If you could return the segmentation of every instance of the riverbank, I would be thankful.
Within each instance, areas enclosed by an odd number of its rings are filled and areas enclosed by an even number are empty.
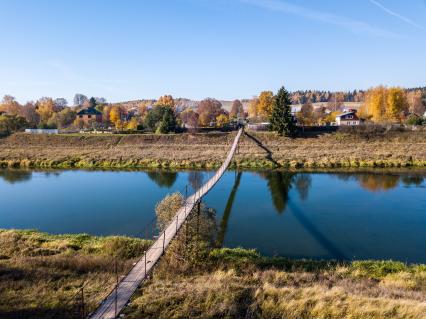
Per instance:
[[[0,318],[16,319],[35,318],[51,319],[58,318],[81,318],[79,309],[81,287],[84,286],[84,294],[86,311],[94,308],[106,295],[114,285],[116,280],[115,265],[117,259],[117,272],[122,275],[131,267],[136,257],[140,256],[150,243],[149,241],[133,238],[119,236],[97,237],[84,234],[68,235],[51,235],[37,231],[17,230],[0,230]]]
[[[276,257],[264,257],[252,250],[219,248],[206,250],[200,244],[186,245],[182,250],[183,238],[178,237],[157,266],[151,278],[134,297],[125,312],[127,318],[283,318],[410,318],[421,319],[426,317],[426,265],[408,265],[400,262],[386,261],[361,261],[347,262],[292,260]],[[78,308],[79,300],[71,297],[79,294],[79,287],[86,281],[85,291],[86,309],[90,309],[104,298],[115,282],[114,261],[117,256],[120,275],[128,270],[135,258],[141,255],[149,242],[128,237],[95,237],[87,235],[50,235],[34,231],[0,230],[0,318],[79,318]]]
[[[20,133],[0,139],[0,167],[29,168],[167,168],[179,169],[188,168],[216,168],[220,166],[228,151],[236,133],[226,133],[159,135],[59,135],[49,136],[32,135]],[[312,134],[292,139],[283,137],[267,132],[249,132],[242,137],[239,148],[231,167],[246,168],[327,168],[350,167],[426,167],[426,132],[394,132],[371,134],[339,133]]]

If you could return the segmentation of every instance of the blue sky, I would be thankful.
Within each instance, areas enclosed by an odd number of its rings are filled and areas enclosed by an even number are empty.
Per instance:
[[[113,102],[143,98],[156,98],[163,94],[196,99],[211,97],[222,99],[248,98],[265,89],[276,91],[283,84],[290,90],[306,89],[346,90],[363,89],[379,84],[409,87],[426,85],[426,0],[333,0],[119,0],[0,0],[0,95],[11,94],[21,101],[34,100],[42,96],[64,97],[71,101],[75,93],[104,97]]]

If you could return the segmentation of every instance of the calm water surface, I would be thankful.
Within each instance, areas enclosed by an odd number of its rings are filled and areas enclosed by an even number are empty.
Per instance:
[[[426,263],[426,171],[357,173],[292,173],[280,171],[248,172],[237,173],[229,171],[205,199],[206,204],[216,211],[218,237],[225,247],[236,247],[255,248],[263,254],[287,256],[292,258],[387,259]],[[52,233],[87,233],[97,235],[119,234],[137,236],[142,236],[144,227],[154,218],[154,205],[167,194],[176,191],[184,191],[186,185],[190,184],[189,191],[209,178],[210,172],[194,172],[52,171],[0,170],[0,228],[36,229]]]

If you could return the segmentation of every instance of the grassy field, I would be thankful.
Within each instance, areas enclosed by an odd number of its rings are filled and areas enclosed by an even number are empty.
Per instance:
[[[311,261],[293,261],[280,258],[264,258],[250,251],[238,249],[215,249],[209,255],[210,265],[201,269],[198,267],[195,273],[181,274],[159,267],[151,281],[140,291],[126,311],[127,318],[278,318],[298,319],[303,318],[341,319],[390,318],[419,319],[426,318],[426,265],[408,265],[397,262],[360,261],[349,263],[342,263]]]
[[[136,257],[141,255],[148,245],[148,241],[124,237],[95,237],[87,235],[50,235],[34,231],[0,230],[0,318],[14,319],[31,318],[79,318],[79,290],[84,284],[84,294],[86,305],[86,311],[94,308],[114,286],[116,280],[115,269],[115,260],[118,260],[117,267],[120,274],[125,273],[132,265]]]
[[[184,230],[171,245],[150,279],[136,295],[125,310],[126,318],[314,318],[340,319],[345,318],[402,318],[421,319],[426,318],[426,265],[411,265],[390,261],[365,261],[347,262],[292,260],[275,257],[263,257],[251,250],[207,247],[205,240],[209,236],[194,238],[195,218],[189,231],[191,238],[188,243]],[[142,253],[149,242],[125,237],[94,237],[86,235],[50,235],[34,231],[0,230],[0,318],[79,318],[78,299],[73,298],[83,283],[87,309],[93,309],[99,301],[103,299],[115,283],[114,258],[118,257],[119,272],[123,273],[131,267],[134,258]],[[196,222],[202,229],[209,224]]]
[[[234,137],[235,133],[165,135],[113,135],[101,136],[73,135],[45,136],[29,135],[20,133],[0,140],[0,166],[7,167],[98,168],[211,168],[218,167],[224,159]],[[310,134],[292,139],[279,136],[273,133],[248,132],[242,139],[233,165],[243,168],[288,167],[323,168],[346,167],[398,167],[413,166],[422,167],[426,166],[426,131],[414,131],[416,132],[360,133],[346,133]]]

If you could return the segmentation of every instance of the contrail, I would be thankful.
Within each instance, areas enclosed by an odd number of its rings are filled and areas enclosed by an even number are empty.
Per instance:
[[[382,4],[375,0],[369,0],[370,2],[378,7],[383,11],[392,16],[393,16],[406,23],[421,30],[426,30],[426,28],[416,23],[412,20],[401,15],[393,11],[382,5]]]
[[[294,5],[285,1],[275,0],[239,0],[240,2],[272,11],[285,13],[299,16],[304,18],[338,26],[349,30],[355,33],[367,33],[374,36],[389,38],[393,38],[397,36],[396,34],[390,31],[375,27],[365,22],[344,17],[332,14],[332,13],[311,10],[302,6]]]

